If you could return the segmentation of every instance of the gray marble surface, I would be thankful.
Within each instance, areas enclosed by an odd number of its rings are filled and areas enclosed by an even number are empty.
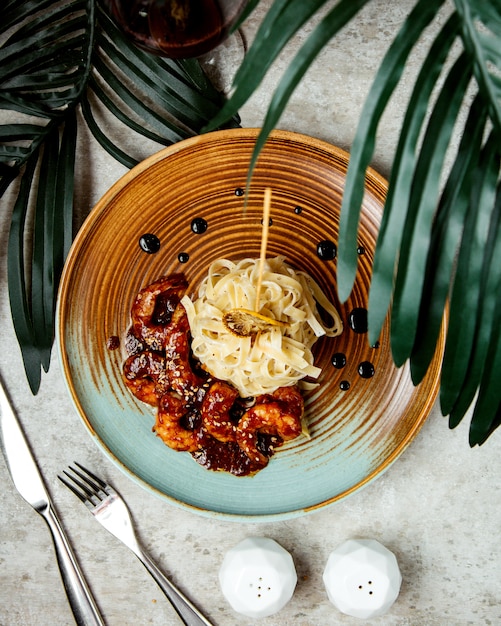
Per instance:
[[[57,473],[76,459],[105,477],[124,495],[130,507],[141,541],[158,564],[198,605],[217,626],[255,623],[234,613],[220,592],[217,574],[225,552],[245,537],[261,534],[275,539],[293,554],[298,573],[298,584],[292,600],[279,614],[259,621],[265,626],[323,626],[327,624],[359,624],[360,620],[343,615],[328,602],[321,575],[330,551],[352,536],[376,538],[396,553],[404,577],[400,595],[388,614],[369,623],[404,626],[493,625],[501,623],[499,528],[501,523],[501,499],[499,495],[499,460],[501,456],[501,435],[498,431],[482,448],[470,449],[467,442],[468,419],[454,431],[449,431],[446,421],[435,408],[412,445],[378,480],[332,507],[291,521],[258,524],[227,522],[198,516],[155,498],[120,472],[94,444],[69,401],[56,355],[36,398],[28,390],[11,322],[6,283],[6,255],[10,205],[3,200],[0,215],[0,278],[3,297],[0,301],[1,345],[0,368],[62,519],[106,621],[111,626],[150,624],[173,626],[180,623],[166,599],[135,557],[96,523],[81,504],[57,481]],[[358,115],[378,62],[413,2],[405,0],[396,3],[374,0],[321,55],[292,99],[279,127],[316,136],[348,149],[355,133]],[[62,626],[74,623],[55,562],[52,541],[44,521],[18,496],[0,456],[0,625],[5,626]],[[78,187],[79,211],[84,215],[112,183],[126,171],[104,154],[83,130],[79,139],[90,156],[79,163]],[[426,52],[432,32],[421,41],[379,130],[374,166],[384,175],[388,173],[401,117],[418,61]],[[260,126],[270,94],[288,60],[302,40],[301,33],[273,67],[264,84],[242,110],[243,126]],[[226,86],[239,48],[233,57],[231,49],[217,67]],[[243,27],[250,41],[262,15],[262,9]],[[147,157],[153,147],[146,145],[141,148]]]

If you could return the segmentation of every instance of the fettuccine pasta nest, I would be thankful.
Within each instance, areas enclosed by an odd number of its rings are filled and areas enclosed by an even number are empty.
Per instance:
[[[277,326],[248,337],[239,337],[230,332],[223,323],[223,315],[235,308],[254,309],[259,259],[245,259],[235,262],[224,259],[217,260],[210,266],[207,277],[201,282],[196,299],[192,300],[186,295],[181,301],[187,312],[191,330],[193,354],[211,375],[234,384],[242,398],[273,392],[279,387],[292,385],[306,377],[317,378],[322,370],[315,366],[311,349],[316,340],[323,335],[332,337],[341,334],[343,327],[339,313],[314,280],[304,272],[296,270],[287,264],[282,256],[266,259],[262,282],[259,312],[267,317],[287,323],[285,327]],[[317,309],[317,304],[332,318],[332,325],[328,327],[322,320]]]

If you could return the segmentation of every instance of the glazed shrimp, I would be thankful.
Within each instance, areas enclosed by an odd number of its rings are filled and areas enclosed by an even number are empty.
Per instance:
[[[161,351],[164,347],[165,341],[169,331],[169,325],[173,312],[187,289],[187,283],[185,277],[181,274],[175,274],[168,277],[164,277],[142,289],[137,295],[131,309],[132,326],[134,334],[138,339],[145,342],[152,350]]]
[[[167,393],[162,396],[157,413],[156,420],[153,430],[163,441],[169,447],[178,451],[186,451],[193,452],[197,450],[201,447],[201,442],[198,428],[192,429],[184,428],[181,422],[187,415],[189,410],[184,400],[175,394],[171,393]]]
[[[189,324],[187,314],[182,304],[178,304],[173,314],[168,333],[165,338],[165,349],[167,374],[171,389],[192,402],[201,399],[208,385],[206,380],[194,372],[190,360],[190,347]]]
[[[296,386],[284,386],[277,389],[271,394],[269,394],[261,398],[268,398],[272,401],[277,400],[284,402],[288,405],[288,410],[300,419],[302,419],[304,411],[304,402],[302,394]],[[260,401],[264,401],[259,398],[258,399]]]
[[[236,440],[239,446],[252,461],[263,467],[267,465],[269,457],[261,452],[257,447],[259,433],[275,436],[277,440],[274,446],[279,446],[285,441],[294,439],[300,435],[302,431],[301,419],[303,412],[303,402],[300,392],[296,388],[290,387],[285,392],[281,388],[273,393],[260,396],[256,399],[256,404],[245,413],[238,424],[236,430]]]
[[[166,374],[166,365],[165,358],[158,354],[150,351],[146,351],[131,356],[126,359],[123,368],[123,379],[126,385],[136,398],[150,405],[156,406],[160,398],[168,389],[168,380]]]
[[[224,443],[236,440],[236,428],[235,424],[230,417],[230,411],[239,394],[235,388],[224,382],[217,380],[211,385],[204,398],[202,403],[201,410],[202,422],[207,432],[219,441]]]

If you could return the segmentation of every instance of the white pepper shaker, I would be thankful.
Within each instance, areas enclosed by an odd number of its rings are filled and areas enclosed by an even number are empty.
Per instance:
[[[279,611],[288,603],[292,596],[297,583],[297,575],[292,557],[289,552],[272,539],[263,537],[251,537],[242,541],[226,553],[219,574],[220,585],[224,595],[235,611],[252,618],[259,618],[269,616]]]
[[[340,611],[348,615],[366,619],[382,615],[388,611],[398,597],[402,580],[400,570],[395,555],[378,541],[370,539],[351,540],[345,542],[330,554],[323,576],[324,582],[329,599]]]

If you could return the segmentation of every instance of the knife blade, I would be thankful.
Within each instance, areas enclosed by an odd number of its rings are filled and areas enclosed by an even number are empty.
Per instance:
[[[67,596],[77,624],[83,626],[104,626],[104,622],[100,614],[95,601],[87,584],[54,507],[51,499],[27,442],[21,426],[8,397],[3,383],[0,378],[0,429],[3,451],[14,485],[23,498],[44,518],[48,525],[52,535],[59,567]]]

